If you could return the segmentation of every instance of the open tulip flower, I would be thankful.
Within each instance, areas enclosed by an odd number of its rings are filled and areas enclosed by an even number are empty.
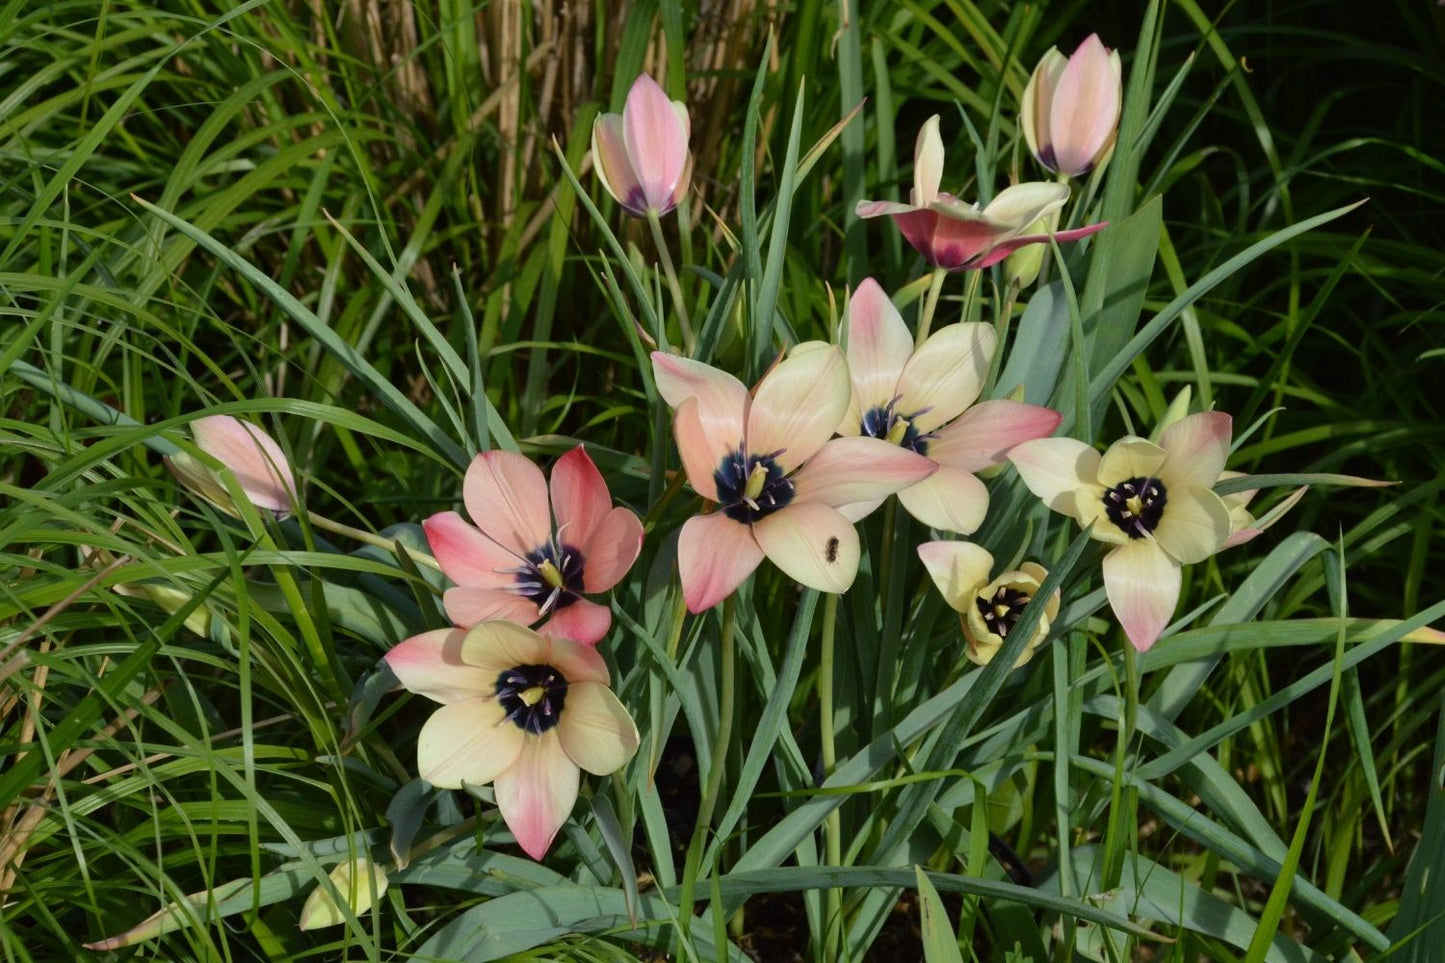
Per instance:
[[[859,201],[855,211],[860,218],[888,215],[910,243],[932,266],[950,271],[986,268],[1002,260],[1013,251],[1028,244],[1047,243],[1050,235],[1025,233],[1037,220],[1061,209],[1071,193],[1066,185],[1054,183],[1023,183],[1004,189],[982,210],[938,189],[942,178],[944,150],[939,130],[939,115],[934,115],[926,121],[917,138],[914,162],[914,183],[908,204],[886,201]],[[1107,227],[1106,221],[1051,235],[1059,242],[1073,241]]]
[[[463,483],[463,501],[474,525],[449,510],[424,521],[426,536],[439,565],[455,585],[442,596],[446,613],[454,624],[466,628],[488,619],[504,619],[528,625],[546,617],[543,631],[592,646],[605,636],[612,622],[608,607],[583,598],[583,594],[607,592],[625,575],[640,551],[643,531],[637,516],[628,509],[612,507],[609,489],[581,445],[560,457],[552,470],[550,488],[540,469],[523,455],[497,450],[479,453],[468,468]]]
[[[958,613],[966,644],[966,656],[977,665],[987,665],[1006,642],[1009,634],[1047,577],[1047,572],[1036,564],[1027,561],[1018,569],[989,579],[994,562],[990,553],[975,544],[959,541],[934,541],[918,545],[918,554],[947,604]],[[1030,660],[1037,646],[1044,641],[1060,606],[1060,594],[1056,592],[1048,601],[1035,630],[1015,664],[1018,668]]]
[[[280,518],[289,515],[296,500],[296,488],[289,463],[279,444],[261,428],[231,416],[217,415],[198,418],[190,424],[194,441],[201,451],[218,461],[235,479],[244,495],[255,507],[273,512]],[[178,452],[165,458],[170,470],[187,488],[231,515],[237,515],[233,501],[219,474],[200,460],[185,452]]]
[[[1121,105],[1122,79],[1119,53],[1107,49],[1095,34],[1089,35],[1067,59],[1054,47],[1043,56],[1025,89],[1021,105],[1020,124],[1032,155],[1048,170],[1070,176],[1086,174],[1105,161],[1114,148]]]
[[[983,520],[989,501],[988,490],[973,473],[1003,462],[1008,450],[1017,443],[1049,435],[1062,417],[1050,408],[1001,399],[973,405],[983,386],[997,342],[994,327],[981,323],[957,323],[938,330],[915,351],[907,326],[883,289],[870,277],[860,284],[849,303],[847,360],[852,383],[851,401],[838,430],[841,435],[875,437],[925,457],[939,466],[935,473],[898,493],[901,504],[914,518],[935,529],[966,534],[975,531]],[[845,514],[870,512],[877,502],[845,507]]]
[[[670,100],[661,87],[649,75],[641,74],[632,84],[622,114],[605,113],[598,116],[593,125],[592,150],[596,171],[605,189],[629,212],[642,217],[651,212],[661,215],[672,211],[684,196],[690,180],[692,159],[689,148],[690,124],[687,109],[682,102]]]
[[[798,345],[759,382],[752,396],[737,378],[702,363],[655,351],[652,356],[658,390],[675,411],[674,432],[686,475],[694,490],[719,510],[690,518],[681,529],[678,551],[680,575],[687,609],[697,614],[729,596],[766,556],[794,580],[823,592],[842,593],[852,584],[859,564],[860,543],[851,518],[838,510],[840,506],[879,500],[934,473],[936,464],[906,448],[870,437],[831,439],[850,402],[849,376],[843,354],[837,347],[817,341]]]
[[[521,848],[540,860],[576,802],[581,768],[595,775],[607,775],[626,765],[638,748],[639,736],[632,718],[610,689],[607,665],[594,649],[567,639],[550,637],[506,621],[488,621],[471,628],[434,630],[407,639],[388,651],[385,660],[405,688],[442,704],[424,724],[418,739],[418,775],[434,786],[452,789],[494,783],[497,806]]]
[[[1130,435],[1116,442],[1101,456],[1094,448],[1071,438],[1046,438],[1020,444],[1008,454],[1027,486],[1053,510],[1073,516],[1082,527],[1092,524],[1091,537],[1117,546],[1103,558],[1103,575],[1109,602],[1135,649],[1145,651],[1155,642],[1173,614],[1181,589],[1181,565],[1201,561],[1224,548],[1232,530],[1231,509],[1212,489],[1222,470],[1229,450],[1233,420],[1221,412],[1205,412],[1182,418],[1160,433],[1158,444]]]

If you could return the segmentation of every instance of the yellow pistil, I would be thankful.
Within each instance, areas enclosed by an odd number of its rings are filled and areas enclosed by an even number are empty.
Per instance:
[[[518,696],[527,707],[534,706],[542,700],[545,696],[545,687],[540,686],[533,686],[521,691]]]
[[[754,466],[748,477],[743,494],[744,501],[752,507],[757,508],[756,499],[762,492],[767,479],[767,468],[760,463]]]
[[[901,444],[911,423],[905,418],[898,417],[889,428],[886,438],[888,442],[897,445]]]
[[[559,589],[564,587],[564,581],[561,572],[551,560],[545,560],[537,565],[537,570],[547,584],[554,589]]]

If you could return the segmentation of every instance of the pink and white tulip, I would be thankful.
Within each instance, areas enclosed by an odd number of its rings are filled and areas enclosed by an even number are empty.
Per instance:
[[[640,551],[643,529],[636,515],[626,508],[613,508],[609,489],[581,445],[560,457],[552,470],[550,487],[540,468],[520,454],[494,450],[477,455],[466,472],[462,498],[474,525],[452,511],[440,513],[423,522],[428,541],[443,572],[455,583],[442,597],[450,621],[464,628],[495,618],[529,625],[546,618],[542,631],[593,646],[607,634],[612,620],[609,609],[582,596],[609,591],[625,575]]]
[[[279,444],[260,427],[226,415],[201,417],[190,424],[194,441],[201,451],[220,463],[222,470],[233,477],[248,501],[256,507],[275,513],[279,518],[288,515],[296,501],[296,489],[290,465]],[[178,480],[193,492],[229,514],[237,515],[234,503],[222,479],[222,474],[186,452],[178,452],[166,458],[167,465]]]
[[[1062,417],[1050,408],[1007,400],[995,400],[973,405],[982,389],[998,339],[993,326],[981,323],[958,323],[937,330],[916,350],[905,322],[881,287],[870,277],[861,283],[849,302],[847,359],[852,384],[851,399],[838,431],[841,435],[877,438],[927,458],[938,467],[935,473],[898,492],[899,501],[915,519],[937,530],[969,534],[983,522],[989,501],[988,490],[974,473],[1003,462],[1009,449],[1024,441],[1050,435]],[[845,514],[861,517],[877,506],[877,501],[843,508]]]
[[[931,116],[920,131],[915,148],[914,183],[908,204],[886,201],[859,201],[855,212],[861,219],[888,215],[910,243],[932,266],[950,271],[982,269],[999,262],[1015,250],[1029,244],[1047,243],[1051,234],[1025,234],[1036,221],[1061,209],[1071,193],[1066,185],[1054,183],[1021,183],[1002,190],[983,210],[939,189],[942,179],[944,150],[939,130],[939,115]],[[1104,229],[1106,221],[1051,235],[1060,243],[1076,240]]]
[[[1095,34],[1090,34],[1067,59],[1054,47],[1043,56],[1025,89],[1021,105],[1020,124],[1032,155],[1048,170],[1070,176],[1084,175],[1105,162],[1114,149],[1122,98],[1122,79],[1119,53],[1106,48]]]
[[[1135,649],[1145,651],[1156,641],[1174,612],[1181,588],[1181,565],[1199,562],[1224,548],[1232,530],[1230,506],[1212,490],[1229,452],[1232,420],[1226,413],[1206,412],[1183,418],[1160,433],[1158,444],[1130,435],[1116,442],[1101,456],[1096,449],[1071,438],[1046,438],[1020,444],[1008,454],[1027,486],[1054,511],[1073,516],[1082,527],[1092,524],[1091,537],[1117,546],[1104,557],[1103,574],[1109,602]]]
[[[662,215],[674,209],[686,193],[692,169],[692,157],[689,150],[690,122],[687,108],[681,101],[672,101],[650,76],[642,73],[632,84],[622,114],[605,113],[598,116],[593,125],[592,150],[596,172],[605,189],[630,213],[644,217],[650,212]]]
[[[759,382],[752,396],[737,378],[702,363],[659,352],[651,355],[659,391],[675,412],[674,433],[687,477],[696,493],[716,505],[718,510],[688,519],[679,535],[679,568],[686,605],[694,614],[708,609],[730,595],[767,556],[787,575],[806,586],[830,593],[846,592],[856,576],[861,549],[853,521],[862,515],[840,512],[840,506],[880,500],[933,474],[936,464],[911,451],[873,437],[831,438],[849,405],[850,387],[844,354],[835,346],[819,342],[800,344]]]
[[[966,656],[977,665],[987,665],[1003,646],[1025,609],[1037,594],[1048,573],[1036,563],[1024,562],[1018,570],[1005,572],[990,580],[994,561],[990,553],[975,544],[959,541],[933,541],[918,545],[918,554],[946,602],[958,613],[966,644]],[[1047,603],[1036,628],[1015,664],[1015,669],[1030,661],[1036,649],[1046,638],[1060,607],[1060,595],[1056,591]]]
[[[424,724],[418,739],[418,774],[434,786],[452,789],[493,783],[500,813],[522,849],[535,859],[541,859],[574,806],[582,769],[599,776],[615,772],[634,756],[640,741],[634,721],[610,689],[608,667],[594,648],[563,638],[553,638],[507,621],[488,621],[473,628],[436,630],[406,639],[386,653],[387,663],[405,688],[442,704]]]

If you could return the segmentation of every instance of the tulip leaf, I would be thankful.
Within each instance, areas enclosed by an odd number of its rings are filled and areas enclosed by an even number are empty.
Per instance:
[[[915,866],[916,886],[919,896],[923,950],[926,963],[963,963],[962,956],[945,907],[940,896],[921,866]]]
[[[1351,487],[1388,487],[1400,483],[1396,481],[1371,479],[1355,476],[1330,473],[1286,473],[1276,474],[1243,475],[1219,481],[1214,487],[1214,491],[1221,496],[1272,487],[1308,485],[1317,485]]]
[[[386,818],[392,829],[389,842],[390,853],[399,870],[409,866],[412,843],[432,803],[441,791],[419,777],[411,780],[399,789],[387,805]],[[382,659],[373,675],[369,676],[367,682],[380,676],[390,674],[389,666],[384,674],[379,667],[386,662]]]
[[[1427,806],[1419,838],[1400,886],[1401,897],[1398,912],[1391,924],[1389,933],[1393,941],[1391,958],[1402,963],[1436,963],[1439,947],[1445,946],[1445,704],[1441,704],[1438,716]]]
[[[1069,340],[1062,335],[1069,323],[1068,305],[1061,282],[1056,280],[1036,291],[1023,311],[1012,348],[992,394],[996,398],[1006,397],[1017,388],[1023,387],[1022,401],[1044,405],[1053,395],[1069,346]]]

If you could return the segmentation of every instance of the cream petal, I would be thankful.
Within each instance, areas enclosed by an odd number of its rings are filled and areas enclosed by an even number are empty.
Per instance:
[[[640,74],[630,89],[623,112],[623,134],[628,156],[636,173],[648,207],[663,214],[670,209],[675,189],[687,166],[689,130],[687,124],[680,121],[678,111],[663,89],[648,75]]]
[[[561,456],[552,468],[549,484],[549,488],[558,541],[581,549],[591,542],[594,530],[612,508],[610,492],[604,480],[581,444]]]
[[[517,583],[514,571],[525,560],[495,542],[455,512],[442,512],[424,520],[423,526],[432,554],[448,578],[458,585],[494,589],[509,589]]]
[[[932,474],[938,466],[929,459],[881,439],[861,436],[831,439],[792,478],[796,492],[794,503],[820,503],[835,507],[879,499],[917,483]]]
[[[1054,409],[1003,399],[982,402],[969,408],[956,419],[938,431],[928,444],[927,456],[940,463],[974,473],[1003,463],[1012,448],[1020,443],[1049,436],[1059,424],[1062,416]]]
[[[1169,454],[1161,478],[1170,489],[1182,485],[1212,487],[1220,477],[1229,453],[1232,431],[1232,417],[1224,412],[1208,411],[1187,416],[1172,424],[1160,433],[1159,446]]]
[[[1145,439],[1134,436],[1127,436],[1113,443],[1104,454],[1099,464],[1097,475],[1098,482],[1108,488],[1134,478],[1148,478],[1157,477],[1168,456],[1164,450]]]
[[[230,416],[216,415],[196,419],[190,426],[196,446],[223,464],[234,476],[248,499],[257,507],[276,512],[289,513],[292,509],[296,496],[291,467],[280,445],[260,427]]]
[[[930,541],[919,545],[917,551],[925,567],[947,604],[958,613],[966,613],[975,607],[976,592],[989,582],[993,561],[992,555],[980,546],[964,541]]]
[[[1066,184],[1048,182],[1026,182],[1009,187],[1000,192],[982,211],[983,215],[1010,236],[1019,234],[1036,220],[1061,208],[1068,200],[1070,192]]]
[[[598,116],[594,122],[592,137],[592,150],[595,171],[605,190],[626,209],[634,214],[640,215],[646,212],[646,201],[641,185],[628,157],[623,129],[622,114],[605,113]]]
[[[551,651],[551,641],[525,626],[509,621],[489,620],[480,623],[470,629],[462,643],[461,657],[464,662],[481,670],[493,681],[503,672],[517,666],[547,664]]]
[[[971,473],[949,466],[940,466],[935,474],[899,492],[899,501],[913,518],[933,529],[970,535],[982,524],[989,504],[988,491],[984,484]]]
[[[495,677],[463,661],[461,656],[462,644],[467,633],[463,628],[431,630],[408,638],[390,649],[384,657],[392,672],[407,690],[444,704],[462,701],[494,693]]]
[[[718,512],[694,517],[686,522],[681,530],[678,547],[679,574],[687,607],[694,614],[710,608],[730,595],[756,569],[764,555],[749,526]]]
[[[1120,528],[1108,517],[1107,508],[1104,498],[1107,490],[1099,485],[1085,485],[1074,492],[1074,515],[1080,526],[1086,528],[1092,524],[1091,538],[1113,544],[1128,544],[1137,538],[1148,536],[1132,534]]]
[[[1121,101],[1120,78],[1111,60],[1110,53],[1094,33],[1079,45],[1069,60],[1058,80],[1050,110],[1050,132],[1054,150],[1055,170],[1074,176],[1086,173],[1093,168],[1099,154],[1112,140],[1119,116]]]
[[[748,453],[755,455],[774,455],[786,475],[813,456],[834,433],[849,405],[851,386],[845,357],[836,346],[800,344],[760,381],[748,415],[746,442]]]
[[[545,636],[548,647],[544,657],[539,664],[547,664],[557,669],[570,684],[585,683],[596,683],[606,686],[610,681],[609,671],[605,661],[592,645],[582,643],[568,637],[556,636]]]
[[[552,533],[545,476],[535,464],[522,455],[510,451],[492,450],[476,455],[465,474],[463,484],[463,501],[474,524],[491,539],[519,556],[524,556],[547,543]]]
[[[859,539],[852,523],[835,509],[819,502],[795,502],[753,524],[753,532],[764,553],[787,575],[805,586],[826,592],[843,593],[850,587],[856,575],[860,557]]]
[[[1256,519],[1241,505],[1231,507],[1231,534],[1226,540],[1224,547],[1231,548],[1249,541],[1261,534],[1274,524],[1302,498],[1309,486],[1302,486],[1291,492],[1287,497]],[[1235,494],[1253,496],[1253,491]],[[1230,505],[1230,497],[1225,497],[1225,504]]]
[[[873,408],[888,405],[897,393],[899,378],[913,351],[913,340],[901,316],[884,291],[872,278],[865,278],[850,299],[848,313],[847,365],[852,380],[853,397],[839,433],[858,434],[861,416]]]
[[[483,785],[494,780],[518,761],[525,740],[523,730],[506,718],[504,711],[495,697],[479,697],[442,706],[429,717],[418,736],[417,760],[419,775],[433,786],[454,789],[461,788],[462,784]]]
[[[942,176],[944,160],[944,148],[940,133],[940,115],[934,114],[925,121],[918,134],[915,146],[914,163],[914,185],[911,196],[912,204],[919,206],[927,206],[937,197]]]
[[[977,322],[961,322],[938,329],[908,360],[899,380],[899,411],[905,416],[912,416],[913,425],[925,433],[951,421],[976,400],[982,388],[997,342],[997,335],[991,325]]]
[[[443,605],[449,620],[456,626],[467,628],[488,620],[503,620],[524,625],[530,624],[539,618],[538,604],[512,590],[470,586],[457,586],[446,590],[443,596]]]
[[[1067,59],[1054,47],[1050,47],[1036,67],[1025,89],[1021,103],[1020,126],[1023,130],[1030,152],[1046,167],[1053,171],[1051,139],[1049,129],[1050,108],[1057,79],[1067,64]]]
[[[525,740],[515,762],[495,778],[495,798],[503,818],[522,849],[535,859],[541,860],[555,836],[572,811],[578,794],[580,771],[564,750],[555,727],[548,732]]]
[[[557,728],[562,747],[575,764],[593,775],[605,776],[621,768],[634,756],[639,745],[639,734],[629,713],[608,687],[594,683],[570,684]]]
[[[1206,488],[1167,489],[1168,500],[1153,533],[1161,548],[1181,564],[1190,564],[1199,562],[1221,550],[1231,531],[1231,520],[1229,508],[1218,495]]]
[[[1024,442],[1013,447],[1008,455],[1027,487],[1052,510],[1071,515],[1076,514],[1074,491],[1083,486],[1095,484],[1101,457],[1094,448],[1076,439],[1051,437]]]
[[[611,615],[608,607],[578,597],[565,607],[555,610],[544,624],[539,627],[538,631],[554,638],[568,639],[587,645],[595,645],[606,636],[611,626]]]
[[[607,591],[619,582],[630,568],[638,556],[644,535],[642,524],[636,515],[628,509],[620,507],[610,510],[600,521],[586,544],[577,546],[584,556],[583,584],[586,591],[591,593]]]
[[[898,202],[881,200],[874,201],[860,200],[855,206],[855,215],[863,219],[881,216],[891,216],[916,212],[920,209],[915,205]]]
[[[836,506],[838,511],[851,522],[855,524],[870,515],[882,505],[886,498],[879,498]]]
[[[1146,651],[1152,646],[1167,625],[1177,604],[1181,587],[1181,567],[1152,539],[1139,539],[1108,552],[1103,561],[1103,576],[1110,605],[1130,641],[1138,651]]]

